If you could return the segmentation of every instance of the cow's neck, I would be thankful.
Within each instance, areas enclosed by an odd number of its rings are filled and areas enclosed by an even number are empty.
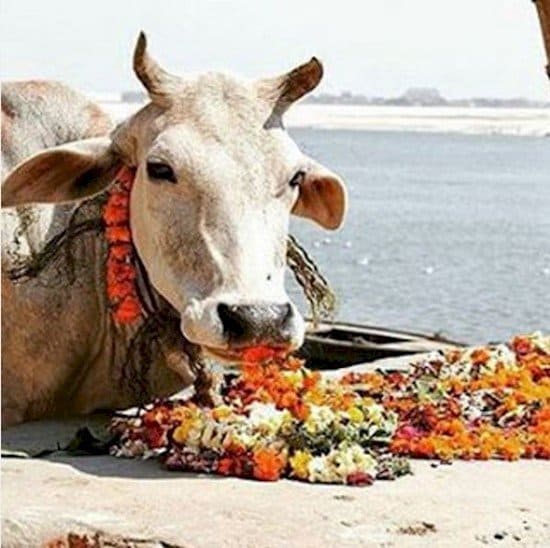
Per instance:
[[[193,364],[198,363],[196,348],[182,338],[178,312],[151,286],[145,267],[136,256],[136,284],[142,313],[136,322],[119,325],[113,318],[107,293],[106,264],[109,248],[101,222],[101,213],[105,198],[98,197],[75,212],[66,206],[48,206],[32,207],[33,221],[30,229],[38,234],[33,243],[34,252],[26,245],[27,233],[21,232],[16,216],[9,237],[3,237],[7,278],[14,272],[20,276],[12,280],[15,302],[21,308],[29,308],[29,323],[37,322],[37,330],[44,320],[55,324],[55,330],[64,333],[63,339],[82,341],[42,357],[41,362],[52,361],[52,379],[54,369],[73,364],[66,372],[63,386],[51,386],[51,399],[56,401],[58,393],[63,395],[63,402],[71,401],[76,404],[72,411],[86,412],[99,407],[117,407],[129,405],[158,396],[169,395],[193,381]],[[50,254],[51,242],[60,242],[54,253]],[[62,314],[51,316],[51,309],[63,310]],[[66,239],[67,234],[77,234],[73,239]]]

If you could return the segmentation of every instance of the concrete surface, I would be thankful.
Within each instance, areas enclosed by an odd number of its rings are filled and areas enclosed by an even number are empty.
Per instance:
[[[439,546],[443,547],[494,546],[533,546],[550,547],[550,461],[497,462],[458,462],[448,465],[413,460],[413,475],[363,488],[306,484],[287,480],[271,483],[163,471],[157,462],[117,459],[107,456],[70,457],[59,451],[41,459],[3,458],[1,465],[2,495],[2,546],[6,548],[37,547],[54,539],[65,539],[54,548],[108,546],[113,548],[234,547],[377,547]],[[103,416],[23,424],[2,432],[2,448],[31,454],[66,445],[79,426],[87,425],[98,431],[109,419]],[[100,531],[104,542],[87,546],[71,544],[66,540],[69,533],[95,533]],[[394,360],[392,366],[404,366]]]
[[[2,459],[2,546],[8,548],[41,546],[46,541],[71,532],[98,531],[139,539],[129,546],[241,547],[406,546],[550,546],[550,464],[542,461],[463,463],[433,467],[429,462],[414,461],[414,474],[391,482],[380,481],[366,488],[312,485],[289,481],[270,483],[167,472],[163,471],[156,462],[119,460],[111,457],[57,457],[50,461],[33,459]]]

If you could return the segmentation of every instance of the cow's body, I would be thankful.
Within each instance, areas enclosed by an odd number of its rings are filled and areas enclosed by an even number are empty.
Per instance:
[[[74,205],[52,205],[46,204],[3,209],[2,214],[2,393],[3,425],[63,413],[86,413],[95,409],[125,406],[136,403],[137,388],[123,379],[122,367],[126,360],[129,342],[139,326],[139,322],[131,327],[115,325],[110,317],[105,295],[105,271],[106,245],[103,235],[92,232],[77,238],[72,249],[76,269],[74,282],[70,281],[67,269],[52,263],[36,278],[13,282],[9,274],[13,267],[43,249],[46,242],[66,227]],[[5,83],[2,90],[2,172],[3,176],[24,159],[42,150],[72,141],[107,134],[111,129],[111,120],[99,107],[65,86],[50,82]],[[180,364],[181,377],[164,366],[169,347],[164,354],[160,351],[143,383],[149,396],[171,393],[191,382],[191,373],[187,377],[184,364]]]

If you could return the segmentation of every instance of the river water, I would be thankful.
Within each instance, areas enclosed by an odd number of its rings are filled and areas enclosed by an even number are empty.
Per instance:
[[[330,129],[292,129],[291,133],[306,152],[340,174],[347,182],[350,206],[345,228],[335,233],[325,232],[304,220],[292,221],[292,230],[307,247],[335,288],[339,298],[339,319],[427,331],[436,331],[467,342],[483,342],[506,339],[513,334],[537,329],[550,330],[550,139],[542,137],[401,132],[377,132]],[[291,294],[298,296],[295,286]]]

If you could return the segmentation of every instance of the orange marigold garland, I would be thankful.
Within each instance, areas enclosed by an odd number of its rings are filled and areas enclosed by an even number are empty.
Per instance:
[[[135,254],[129,222],[130,192],[133,184],[135,171],[128,167],[123,167],[117,174],[113,185],[109,192],[108,198],[103,211],[103,219],[105,226],[105,235],[108,245],[108,253],[106,267],[106,274],[107,294],[112,317],[118,324],[131,324],[142,316],[142,308],[136,285],[137,274],[134,266]]]

